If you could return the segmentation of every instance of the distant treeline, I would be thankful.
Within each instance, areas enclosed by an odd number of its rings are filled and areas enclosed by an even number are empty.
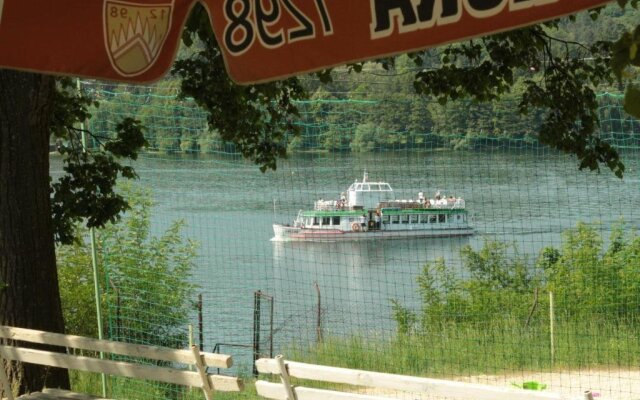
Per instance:
[[[413,91],[414,64],[406,57],[397,57],[394,68],[388,71],[374,65],[365,65],[362,73],[334,70],[332,83],[322,84],[313,77],[301,77],[309,92],[309,101],[298,103],[300,136],[290,136],[289,151],[321,151],[366,152],[405,149],[431,149],[436,148],[469,149],[494,145],[514,147],[537,144],[537,131],[548,110],[528,110],[525,116],[517,112],[525,79],[535,79],[538,72],[534,68],[517,76],[511,92],[498,101],[478,104],[465,100],[451,101],[443,105],[433,99],[417,96]],[[122,117],[132,116],[146,124],[150,150],[162,152],[234,153],[233,145],[223,142],[215,131],[209,130],[205,113],[191,101],[178,99],[179,81],[169,78],[153,86],[146,87],[115,84],[85,83],[85,90],[102,103],[94,112],[89,126],[95,135],[109,135]],[[616,6],[606,7],[595,23],[587,14],[580,14],[573,22],[563,24],[551,33],[560,39],[589,43],[602,38],[616,38],[623,29],[630,29],[637,21],[637,12],[623,12]],[[601,134],[615,145],[640,147],[640,123],[624,113],[619,88],[603,87],[599,96],[601,127]],[[435,68],[439,66],[440,50],[425,52],[424,59]]]

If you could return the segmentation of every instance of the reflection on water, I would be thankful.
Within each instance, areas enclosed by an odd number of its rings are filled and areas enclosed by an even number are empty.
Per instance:
[[[418,306],[416,295],[416,277],[420,272],[426,260],[446,259],[455,267],[452,258],[470,240],[466,238],[447,238],[417,239],[331,243],[273,242],[273,265],[274,293],[277,298],[291,298],[296,299],[286,306],[291,318],[300,323],[288,326],[291,334],[306,332],[311,335],[315,327],[308,322],[317,310],[316,283],[319,287],[321,294],[324,330],[336,334],[352,333],[377,329],[387,330],[394,329],[390,320],[390,299],[397,299],[410,306]]]

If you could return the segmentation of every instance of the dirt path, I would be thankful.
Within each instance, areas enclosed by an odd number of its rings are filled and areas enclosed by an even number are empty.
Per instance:
[[[591,370],[553,372],[541,373],[524,373],[509,375],[499,375],[491,376],[487,375],[475,376],[459,380],[463,381],[508,387],[515,383],[520,383],[528,381],[534,381],[546,384],[547,390],[567,395],[579,395],[586,390],[591,390],[595,399],[608,400],[640,400],[640,371],[635,371],[615,369],[595,369]]]
[[[524,382],[533,381],[548,385],[546,391],[560,393],[568,397],[579,398],[587,390],[591,390],[595,400],[640,400],[640,371],[636,371],[612,369],[599,369],[597,370],[563,371],[559,372],[525,372],[507,375],[481,375],[465,377],[459,377],[453,380],[497,386],[514,388],[514,384],[520,384]],[[423,400],[440,400],[444,398],[413,393],[404,393],[366,390],[361,392],[372,395],[382,394],[400,399]]]

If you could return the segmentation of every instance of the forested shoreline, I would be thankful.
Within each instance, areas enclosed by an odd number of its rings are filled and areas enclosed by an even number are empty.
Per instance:
[[[359,74],[347,68],[334,69],[331,82],[323,83],[315,77],[301,78],[310,99],[296,103],[300,116],[294,123],[299,129],[299,135],[287,135],[288,153],[311,151],[360,153],[395,150],[474,149],[507,144],[517,148],[516,143],[538,145],[537,132],[549,110],[518,110],[527,80],[539,79],[538,66],[532,65],[529,71],[514,76],[512,91],[497,101],[476,103],[463,99],[450,100],[446,104],[416,94],[413,87],[414,76],[417,69],[410,57],[402,56],[384,68],[378,64],[364,64]],[[93,111],[89,129],[98,136],[108,136],[114,129],[113,122],[126,115],[140,120],[147,128],[148,150],[164,153],[232,153],[236,151],[232,144],[224,142],[216,131],[209,130],[206,115],[192,100],[178,98],[179,83],[177,79],[168,78],[153,86],[134,87],[121,84],[104,84],[85,81],[84,90],[102,104]],[[598,39],[614,39],[623,30],[634,26],[637,12],[625,11],[613,6],[604,9],[594,22],[587,13],[580,14],[572,21],[563,22],[548,34],[556,38],[558,47],[567,42],[590,43]],[[626,114],[623,109],[623,96],[619,87],[603,85],[597,89],[601,135],[615,146],[640,145],[640,123]],[[445,49],[435,49],[424,53],[426,64],[438,69]]]

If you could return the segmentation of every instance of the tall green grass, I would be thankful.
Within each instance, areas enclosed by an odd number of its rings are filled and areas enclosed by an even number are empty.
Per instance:
[[[204,400],[205,398],[201,389],[197,388],[191,388],[175,385],[170,385],[157,382],[137,380],[117,377],[111,377],[107,376],[107,398],[134,400],[157,400],[164,399],[187,400]],[[71,386],[73,391],[102,397],[102,387],[100,374],[75,371],[71,371]],[[258,399],[253,382],[245,380],[245,390],[239,393],[235,392],[226,392],[216,391],[214,395],[216,400],[239,400]]]
[[[635,324],[592,321],[563,321],[555,323],[555,353],[552,361],[549,327],[541,324],[525,327],[520,321],[504,320],[478,324],[443,324],[431,327],[419,334],[403,335],[390,339],[357,336],[348,338],[328,338],[325,342],[312,347],[291,349],[286,358],[302,361],[344,367],[418,376],[447,377],[474,374],[501,374],[522,371],[542,371],[554,369],[578,369],[598,367],[632,367],[640,364],[640,328]]]
[[[419,334],[398,335],[394,338],[376,337],[372,335],[352,336],[347,338],[329,337],[323,342],[312,346],[294,346],[284,351],[285,358],[293,360],[335,366],[417,376],[448,378],[478,374],[506,374],[524,371],[577,370],[589,368],[630,368],[640,365],[640,325],[626,321],[558,321],[555,326],[555,356],[552,361],[549,326],[541,323],[525,327],[521,321],[508,319],[489,321],[483,324],[451,323],[434,326]],[[110,378],[108,397],[146,400],[159,399],[201,400],[205,398],[199,389],[169,387],[149,382]],[[72,376],[72,386],[75,391],[101,396],[100,375],[76,372]],[[215,392],[216,399],[229,400],[258,399],[251,377],[245,381],[245,391],[240,393]]]

